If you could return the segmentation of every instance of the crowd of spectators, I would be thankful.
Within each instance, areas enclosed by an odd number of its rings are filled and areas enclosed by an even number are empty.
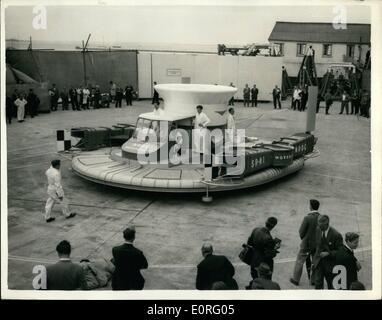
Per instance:
[[[110,85],[109,92],[101,92],[99,85],[88,85],[70,86],[70,88],[64,87],[60,90],[54,83],[48,91],[50,107],[49,110],[52,112],[58,111],[60,105],[63,111],[71,109],[75,111],[104,108],[108,108],[114,103],[115,108],[121,108],[123,98],[125,98],[127,106],[132,106],[133,100],[138,98],[138,94],[130,84],[123,89],[110,80]],[[6,115],[7,123],[11,124],[14,117],[19,122],[24,122],[27,115],[33,118],[39,114],[40,99],[31,88],[28,93],[23,92],[15,89],[12,95],[6,97]]]
[[[354,250],[359,246],[359,235],[354,232],[347,232],[344,237],[330,224],[330,219],[328,215],[319,213],[320,202],[312,198],[309,202],[310,211],[303,219],[298,233],[301,243],[290,281],[294,286],[299,286],[305,263],[310,286],[316,289],[361,290],[365,289],[364,285],[358,280],[358,272],[361,268],[361,264],[354,255]],[[71,244],[65,240],[60,242],[56,248],[59,258],[57,263],[47,268],[47,290],[73,290],[78,289],[87,290],[97,287],[95,277],[94,269],[98,268],[97,274],[101,276],[100,280],[105,287],[110,278],[112,290],[143,290],[146,282],[140,270],[149,268],[148,260],[143,252],[134,246],[136,235],[135,227],[130,225],[123,232],[124,243],[112,249],[110,260],[98,265],[88,260],[83,260],[79,265],[70,260]],[[251,279],[245,290],[281,290],[280,285],[272,279],[274,268],[274,259],[282,248],[280,239],[271,235],[278,223],[278,219],[274,217],[268,217],[263,226],[257,226],[251,233],[247,241],[243,246],[246,250],[245,259],[241,251],[239,255],[241,260],[250,266],[250,273]],[[195,288],[199,290],[238,290],[239,286],[235,278],[235,267],[225,255],[215,255],[212,243],[204,243],[201,248],[202,260],[196,265]]]

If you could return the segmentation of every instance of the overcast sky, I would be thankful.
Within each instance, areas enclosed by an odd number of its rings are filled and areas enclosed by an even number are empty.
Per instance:
[[[31,7],[13,7],[5,8],[5,22],[6,38],[29,39],[29,35],[35,40],[74,41],[80,41],[87,38],[88,33],[92,33],[91,41],[104,41],[110,43],[130,42],[153,43],[218,44],[216,43],[243,44],[255,42],[266,42],[276,20],[278,21],[332,22],[334,15],[332,6],[322,6],[282,7],[278,6],[236,7],[184,7],[146,6],[142,7],[134,6],[116,7],[106,6],[98,7],[94,6],[82,7],[75,6],[53,7],[47,7],[47,30],[34,30],[32,26],[33,13]],[[368,7],[356,6],[347,6],[347,23],[370,23],[370,13]]]

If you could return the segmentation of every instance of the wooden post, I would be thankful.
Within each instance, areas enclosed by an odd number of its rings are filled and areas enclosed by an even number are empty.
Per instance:
[[[318,87],[316,86],[309,86],[308,89],[308,93],[307,112],[306,129],[305,131],[310,133],[314,131],[315,131],[316,113],[317,98],[318,92]]]
[[[87,86],[87,80],[86,63],[86,59],[85,54],[88,44],[88,43],[91,35],[90,33],[87,39],[86,43],[85,45],[83,40],[82,43],[82,48],[83,60],[84,76],[84,85]]]

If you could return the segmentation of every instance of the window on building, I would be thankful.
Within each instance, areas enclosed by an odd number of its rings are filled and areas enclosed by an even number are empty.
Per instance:
[[[332,45],[330,44],[323,44],[323,56],[327,57],[331,57],[332,55]]]
[[[297,56],[303,56],[305,54],[306,48],[306,43],[298,43],[297,46]]]
[[[354,45],[347,45],[347,49],[346,54],[347,57],[354,57],[355,48]]]
[[[284,44],[282,43],[274,43],[273,52],[275,56],[283,56],[284,54]]]

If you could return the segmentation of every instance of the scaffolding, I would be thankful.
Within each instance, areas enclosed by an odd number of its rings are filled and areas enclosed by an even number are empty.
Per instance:
[[[305,55],[302,62],[300,69],[298,73],[298,83],[300,87],[311,86],[318,86],[318,84],[316,68],[314,60],[314,55]]]

